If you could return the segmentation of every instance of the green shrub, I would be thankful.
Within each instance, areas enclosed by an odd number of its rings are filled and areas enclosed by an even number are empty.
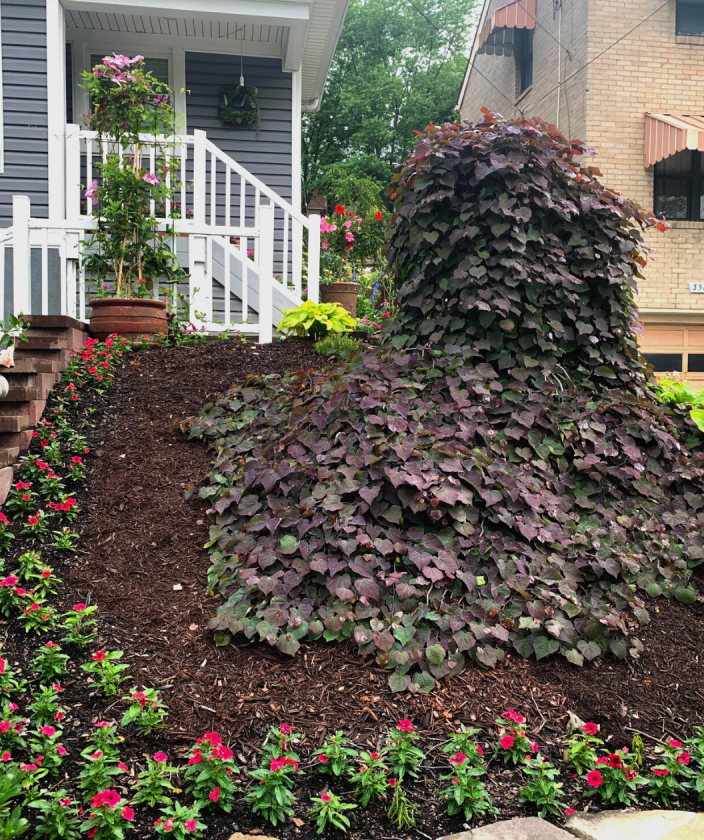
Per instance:
[[[289,309],[282,311],[284,316],[278,326],[278,331],[302,337],[322,338],[330,333],[341,334],[354,328],[356,322],[339,303],[323,303],[317,304],[312,301],[305,301],[302,305],[294,309]]]
[[[314,348],[317,353],[324,356],[328,356],[345,357],[356,350],[358,346],[358,342],[346,335],[330,335],[325,338],[315,343]]]

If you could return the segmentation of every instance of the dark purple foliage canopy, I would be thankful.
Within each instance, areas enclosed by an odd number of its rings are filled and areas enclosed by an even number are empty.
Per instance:
[[[468,657],[491,668],[510,644],[523,656],[561,653],[577,665],[608,653],[638,656],[642,646],[633,633],[648,620],[646,600],[662,594],[691,603],[690,570],[704,559],[702,525],[704,461],[693,425],[682,411],[666,413],[657,403],[636,344],[632,292],[642,258],[638,228],[653,221],[645,212],[606,189],[573,161],[580,149],[538,121],[506,121],[488,114],[484,122],[429,129],[396,180],[397,213],[389,252],[399,280],[401,312],[384,348],[355,355],[343,366],[320,372],[254,379],[221,397],[190,424],[190,434],[208,440],[217,455],[204,496],[212,501],[210,586],[225,597],[212,624],[220,644],[239,632],[294,655],[302,638],[355,639],[361,653],[375,655],[395,690],[429,691],[437,678],[459,672]]]

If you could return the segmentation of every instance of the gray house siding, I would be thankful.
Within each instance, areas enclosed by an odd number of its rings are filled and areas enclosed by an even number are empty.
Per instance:
[[[282,71],[280,60],[248,57],[244,58],[244,72],[246,84],[257,87],[261,119],[261,129],[258,135],[254,127],[233,128],[224,125],[218,118],[218,108],[223,87],[238,82],[240,74],[240,58],[232,55],[186,52],[187,129],[190,134],[197,129],[206,131],[209,139],[287,201],[291,201],[292,131],[292,88],[291,75]]]
[[[48,217],[47,78],[46,41],[46,0],[1,0],[3,93],[4,109],[5,168],[0,177],[0,227],[11,226],[12,212],[12,195],[17,194],[28,195],[32,202],[32,215],[36,217]]]

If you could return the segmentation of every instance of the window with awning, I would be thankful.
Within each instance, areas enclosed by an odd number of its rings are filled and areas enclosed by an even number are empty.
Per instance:
[[[478,53],[492,55],[514,55],[516,44],[520,37],[519,30],[533,31],[535,27],[536,0],[517,0],[495,10],[487,19],[478,37]]]

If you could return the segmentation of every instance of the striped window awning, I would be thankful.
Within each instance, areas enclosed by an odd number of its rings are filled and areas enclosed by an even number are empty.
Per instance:
[[[645,113],[645,124],[644,165],[647,168],[681,151],[688,150],[698,150],[704,152],[704,115],[682,115]]]
[[[498,55],[513,55],[515,36],[514,29],[535,29],[536,0],[517,0],[495,10],[486,20],[478,39],[479,46],[477,52],[481,54]]]

